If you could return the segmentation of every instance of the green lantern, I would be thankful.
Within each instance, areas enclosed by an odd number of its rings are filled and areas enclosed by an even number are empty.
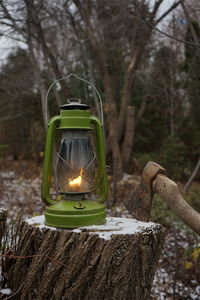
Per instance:
[[[89,106],[80,102],[80,100],[74,99],[69,99],[67,104],[61,106],[59,115],[52,118],[48,125],[45,150],[41,197],[46,206],[45,215],[45,225],[61,228],[73,228],[100,224],[104,224],[106,216],[104,203],[107,197],[108,191],[108,187],[106,170],[104,136],[103,133],[103,124],[97,117],[92,115],[89,110]],[[61,133],[61,141],[57,155],[55,167],[53,168],[53,163],[55,141]],[[56,192],[51,194],[53,169],[55,174],[54,179]],[[91,143],[91,134],[95,135],[95,142]]]

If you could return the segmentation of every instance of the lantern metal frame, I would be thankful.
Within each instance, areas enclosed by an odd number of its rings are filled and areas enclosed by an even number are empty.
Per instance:
[[[64,228],[73,228],[83,226],[96,225],[105,223],[106,215],[104,203],[108,194],[108,186],[106,170],[105,153],[105,147],[103,129],[103,123],[95,116],[91,115],[90,111],[78,109],[72,110],[65,110],[61,108],[60,115],[53,117],[48,124],[48,127],[46,140],[42,182],[41,197],[46,206],[45,215],[45,224],[49,226]],[[99,179],[98,190],[98,197],[94,200],[81,200],[76,197],[76,195],[72,195],[67,200],[62,197],[62,193],[57,196],[56,200],[53,199],[50,193],[51,185],[52,181],[53,161],[54,146],[56,133],[59,130],[67,130],[65,129],[73,130],[73,129],[94,131],[96,138],[97,160],[98,164],[97,175]],[[80,194],[78,193],[71,193],[74,194]]]

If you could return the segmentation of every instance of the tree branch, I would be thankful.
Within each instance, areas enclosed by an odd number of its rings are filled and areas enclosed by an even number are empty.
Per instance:
[[[155,25],[159,24],[167,15],[179,5],[180,5],[182,1],[181,0],[179,1],[178,2],[173,4],[166,12],[161,15],[162,16],[158,18],[154,24]]]
[[[6,121],[18,118],[25,114],[30,113],[32,112],[30,111],[24,111],[26,112],[19,113],[15,115],[11,116],[7,116],[7,117],[0,118],[0,122]]]
[[[145,24],[158,32],[172,39],[187,45],[198,47],[200,47],[200,44],[198,43],[191,42],[180,39],[165,32],[161,30],[154,25],[150,23],[145,20],[143,20],[134,16],[134,20],[135,19],[144,24]]]

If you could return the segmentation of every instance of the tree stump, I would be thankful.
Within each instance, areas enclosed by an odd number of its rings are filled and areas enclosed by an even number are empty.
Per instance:
[[[15,299],[26,300],[30,299],[45,300],[58,300],[62,299],[71,300],[102,300],[122,300],[132,299],[137,300],[149,299],[152,283],[157,264],[163,245],[165,234],[165,229],[160,225],[153,223],[148,223],[140,222],[134,219],[122,218],[107,218],[107,223],[104,225],[85,227],[71,230],[51,228],[44,225],[44,216],[39,216],[24,221],[21,226],[19,242],[9,270],[9,283],[12,290],[15,295]]]
[[[1,245],[2,237],[3,237],[5,229],[7,217],[8,210],[1,208],[0,209],[0,247]]]

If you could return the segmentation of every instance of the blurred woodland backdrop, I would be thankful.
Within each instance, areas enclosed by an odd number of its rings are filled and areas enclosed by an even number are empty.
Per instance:
[[[41,161],[44,144],[46,122],[45,109],[45,96],[48,88],[55,79],[74,73],[96,84],[104,100],[104,111],[106,118],[106,138],[110,141],[107,145],[107,158],[117,179],[121,178],[124,172],[132,173],[149,160],[156,160],[165,166],[175,180],[186,180],[194,168],[199,158],[200,138],[200,43],[200,3],[193,1],[175,1],[171,5],[164,0],[150,1],[146,0],[140,1],[134,0],[88,1],[74,0],[66,1],[0,0],[0,9],[1,37],[8,37],[16,41],[16,45],[5,60],[1,61],[0,78],[1,83],[0,92],[0,144],[1,158],[11,156],[15,159],[23,158]],[[70,97],[78,97],[94,106],[98,109],[96,95],[91,89],[74,80],[67,80],[56,86],[49,98],[50,116],[58,112],[58,107]]]
[[[0,169],[0,189],[1,205],[9,209],[9,222],[16,222],[18,215],[28,216],[44,213],[40,196],[41,178],[41,169],[44,153],[45,133],[48,119],[59,112],[59,106],[71,97],[76,97],[91,105],[93,113],[99,113],[99,106],[97,96],[91,88],[74,79],[66,80],[55,86],[49,96],[47,115],[45,107],[45,98],[48,88],[55,80],[73,73],[95,84],[103,99],[107,156],[111,192],[108,213],[117,216],[128,216],[120,204],[128,192],[138,183],[140,171],[149,160],[156,161],[166,168],[170,177],[177,182],[182,189],[200,160],[200,2],[185,0],[108,0],[0,0]],[[200,299],[200,249],[198,237],[180,223],[173,213],[169,211],[161,199],[157,198],[152,213],[152,219],[171,228],[167,237],[163,254],[156,275],[151,299]],[[200,172],[196,172],[194,185],[184,196],[196,210],[200,211]]]

